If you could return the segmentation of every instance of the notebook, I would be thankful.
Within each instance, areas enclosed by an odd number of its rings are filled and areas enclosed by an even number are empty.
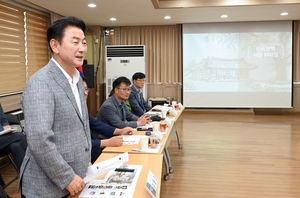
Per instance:
[[[2,135],[16,131],[18,129],[13,128],[10,128],[3,130],[0,132],[0,137]]]

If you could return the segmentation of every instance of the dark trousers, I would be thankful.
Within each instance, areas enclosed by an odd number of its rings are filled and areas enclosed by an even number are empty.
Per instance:
[[[21,165],[26,152],[27,144],[26,138],[24,134],[20,132],[15,132],[17,133],[10,133],[0,136],[0,152],[1,156],[11,153],[12,153],[15,162],[17,166],[18,170],[20,170]]]
[[[2,187],[1,185],[0,187],[0,197],[3,198],[8,198],[9,197],[5,192]]]

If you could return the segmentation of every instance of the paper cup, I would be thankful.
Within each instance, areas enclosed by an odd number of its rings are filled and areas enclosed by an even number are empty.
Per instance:
[[[162,118],[166,118],[167,113],[167,109],[166,108],[162,108],[161,112]]]
[[[159,131],[159,129],[160,123],[158,121],[154,121],[151,123],[153,128],[153,132],[155,132]]]
[[[175,105],[178,103],[176,101],[172,101],[172,107],[175,108]]]
[[[146,151],[148,148],[149,140],[149,136],[141,136],[140,139],[140,148],[142,151]]]

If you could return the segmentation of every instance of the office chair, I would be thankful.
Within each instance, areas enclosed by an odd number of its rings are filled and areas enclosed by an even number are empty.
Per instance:
[[[2,188],[4,189],[5,188],[17,179],[18,179],[19,175],[19,172],[17,167],[13,159],[12,158],[10,153],[8,154],[0,154],[0,158],[5,157],[7,157],[9,161],[5,163],[1,166],[0,167],[1,170],[3,168],[10,164],[12,164],[15,169],[17,173],[17,175],[7,182],[5,182],[5,184]]]
[[[15,115],[8,113],[9,114],[5,114],[5,116],[7,120],[11,126],[13,125],[17,125],[19,128],[21,133],[22,131],[25,135],[25,131],[23,126],[18,117]]]
[[[11,198],[4,192],[6,191],[4,191],[2,186],[0,186],[0,197],[3,198]]]
[[[10,164],[12,164],[15,169],[17,173],[17,175],[7,182],[5,184],[3,187],[3,189],[5,188],[17,179],[18,179],[19,175],[19,172],[17,167],[11,155],[11,153],[6,153],[4,154],[0,154],[0,157],[6,157],[8,158],[8,162],[4,163],[0,168],[1,169],[5,167]],[[12,114],[5,114],[5,116],[7,120],[11,126],[13,125],[18,126],[20,130],[19,131],[23,133],[25,133],[24,128],[21,123],[17,116]]]

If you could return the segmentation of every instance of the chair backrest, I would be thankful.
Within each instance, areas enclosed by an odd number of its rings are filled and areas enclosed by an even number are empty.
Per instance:
[[[5,116],[8,121],[10,125],[21,125],[21,123],[17,116],[12,114],[5,114]]]
[[[21,132],[24,132],[24,128],[17,115],[15,115],[8,113],[9,114],[5,114],[5,116],[7,120],[9,123],[9,125],[18,125],[16,126],[20,127]]]

